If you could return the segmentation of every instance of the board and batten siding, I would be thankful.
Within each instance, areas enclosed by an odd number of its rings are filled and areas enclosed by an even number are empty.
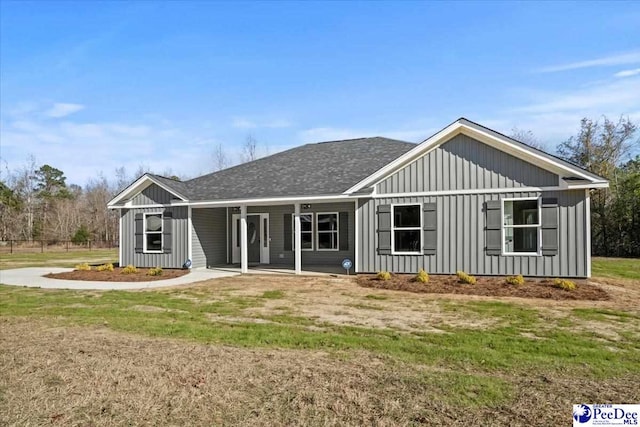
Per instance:
[[[122,251],[122,264],[127,265],[131,264],[137,267],[154,267],[159,266],[163,268],[181,268],[188,257],[188,207],[174,207],[170,208],[141,208],[121,209],[122,233],[121,239]],[[160,213],[170,210],[172,213],[171,254],[147,253],[135,253],[135,213]]]
[[[421,268],[432,274],[452,274],[459,270],[478,275],[515,275],[557,277],[587,277],[587,236],[586,221],[587,209],[584,189],[546,192],[520,192],[488,194],[444,195],[439,196],[383,198],[359,200],[357,212],[360,232],[357,240],[358,250],[357,271],[364,273],[384,270],[401,273],[415,273]],[[558,253],[554,256],[517,256],[487,255],[485,251],[485,202],[489,200],[499,200],[504,198],[541,197],[558,199]],[[437,215],[437,247],[435,255],[379,255],[377,251],[377,206],[397,203],[435,203]]]
[[[176,196],[155,184],[151,184],[146,188],[132,198],[131,203],[135,206],[151,205],[162,204],[170,204],[172,199],[176,198]]]
[[[558,186],[559,178],[556,174],[547,171],[467,136],[460,134],[404,167],[376,185],[377,194],[393,194],[411,192],[423,192],[474,189],[532,187],[545,187]]]
[[[355,202],[345,203],[311,203],[310,209],[303,209],[300,213],[317,213],[346,212],[348,216],[348,250],[328,251],[302,251],[302,269],[306,265],[329,265],[339,267],[346,257],[354,261],[355,247]],[[278,206],[248,206],[248,214],[269,213],[270,235],[270,264],[289,266],[294,266],[294,251],[285,249],[284,238],[284,226],[291,227],[291,224],[284,224],[284,214],[294,214],[294,205],[280,205]],[[232,228],[232,209],[229,209],[229,253],[232,254],[232,238],[231,234]],[[314,232],[315,234],[315,214],[314,216]],[[316,244],[316,238],[314,234],[314,245]]]
[[[192,264],[193,268],[204,267],[226,264],[227,250],[226,241],[227,237],[226,224],[226,208],[192,208],[192,242],[193,246],[192,255]]]

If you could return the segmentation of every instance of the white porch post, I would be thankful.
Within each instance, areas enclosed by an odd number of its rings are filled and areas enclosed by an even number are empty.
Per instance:
[[[301,232],[300,209],[300,203],[294,203],[294,244],[295,248],[294,252],[295,264],[295,274],[301,274]]]
[[[240,241],[241,263],[241,273],[248,273],[248,259],[247,236],[247,205],[241,205],[240,210]]]

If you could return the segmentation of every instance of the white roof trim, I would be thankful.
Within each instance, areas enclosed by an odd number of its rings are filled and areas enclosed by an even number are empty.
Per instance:
[[[123,190],[106,205],[110,208],[113,207],[124,200],[133,197],[145,189],[152,184],[156,184],[164,190],[174,195],[180,199],[186,202],[188,199],[174,190],[168,187],[148,174],[145,174],[138,179]]]
[[[374,185],[385,179],[398,170],[459,134],[464,134],[502,151],[557,174],[562,178],[564,173],[583,178],[591,183],[608,185],[608,182],[577,167],[571,166],[559,160],[555,160],[544,155],[536,150],[520,144],[514,144],[509,138],[490,131],[476,124],[465,119],[459,119],[421,143],[395,160],[347,190],[343,194],[351,194],[365,187]]]

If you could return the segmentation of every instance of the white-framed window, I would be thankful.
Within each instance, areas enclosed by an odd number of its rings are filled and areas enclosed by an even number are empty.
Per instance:
[[[392,231],[391,236],[392,254],[422,254],[422,238],[423,234],[422,227],[422,204],[399,204],[391,206],[392,222]]]
[[[313,213],[306,213],[300,214],[301,232],[301,251],[312,251],[314,247],[313,240],[314,233],[313,224]],[[295,249],[295,215],[292,215],[292,249],[296,250]]]
[[[143,239],[144,246],[143,251],[147,253],[162,253],[163,247],[163,213],[144,213],[144,241]]]
[[[540,198],[519,198],[515,199],[502,199],[502,229],[503,255],[540,255],[541,241],[541,209]]]
[[[316,243],[317,251],[335,251],[339,250],[339,226],[338,215],[337,211],[332,213],[316,213],[316,236],[317,234]]]

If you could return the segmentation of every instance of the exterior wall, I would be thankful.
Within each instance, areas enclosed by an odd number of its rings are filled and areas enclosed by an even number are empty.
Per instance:
[[[176,197],[171,193],[166,191],[157,185],[152,183],[150,186],[146,188],[141,192],[132,198],[132,205],[166,204],[171,203],[171,199]]]
[[[450,190],[558,186],[559,180],[557,175],[547,171],[464,135],[460,134],[413,162],[378,184],[376,190],[378,194],[388,194],[410,192],[445,191]]]
[[[355,247],[355,202],[345,203],[326,203],[322,204],[312,203],[310,209],[303,209],[301,213],[336,212],[348,212],[348,223],[349,249],[344,251],[302,251],[302,269],[306,265],[334,265],[339,267],[343,259],[348,258],[354,261]],[[294,265],[294,252],[290,250],[284,251],[284,227],[291,224],[284,225],[284,214],[294,214],[294,205],[283,205],[281,206],[262,206],[248,207],[248,214],[257,213],[268,213],[270,228],[270,264],[292,266]],[[230,255],[232,252],[232,222],[232,209],[229,209],[229,243]],[[314,236],[314,245],[316,241]]]
[[[459,270],[478,275],[508,275],[521,274],[526,276],[575,277],[586,277],[588,260],[586,245],[588,241],[586,219],[588,213],[584,190],[548,192],[519,192],[496,194],[443,195],[428,197],[416,197],[361,199],[358,203],[358,222],[359,226],[357,272],[374,272],[385,270],[401,273],[416,273],[420,267],[433,274],[451,274]],[[489,256],[485,254],[485,224],[484,201],[504,198],[525,197],[536,197],[541,196],[558,198],[558,226],[559,240],[558,254],[554,256]],[[437,255],[377,255],[377,206],[391,203],[437,203]]]
[[[121,209],[122,233],[120,244],[122,245],[122,265],[132,264],[138,267],[154,267],[159,266],[163,268],[181,268],[188,257],[188,207],[174,207],[170,208],[151,208]],[[171,240],[172,238],[172,249],[170,254],[155,254],[135,253],[135,213],[155,213],[167,211],[171,210],[173,214]]]
[[[207,267],[215,265],[226,264],[227,252],[226,238],[227,234],[226,225],[226,208],[192,208],[192,265],[194,268],[201,267]]]

